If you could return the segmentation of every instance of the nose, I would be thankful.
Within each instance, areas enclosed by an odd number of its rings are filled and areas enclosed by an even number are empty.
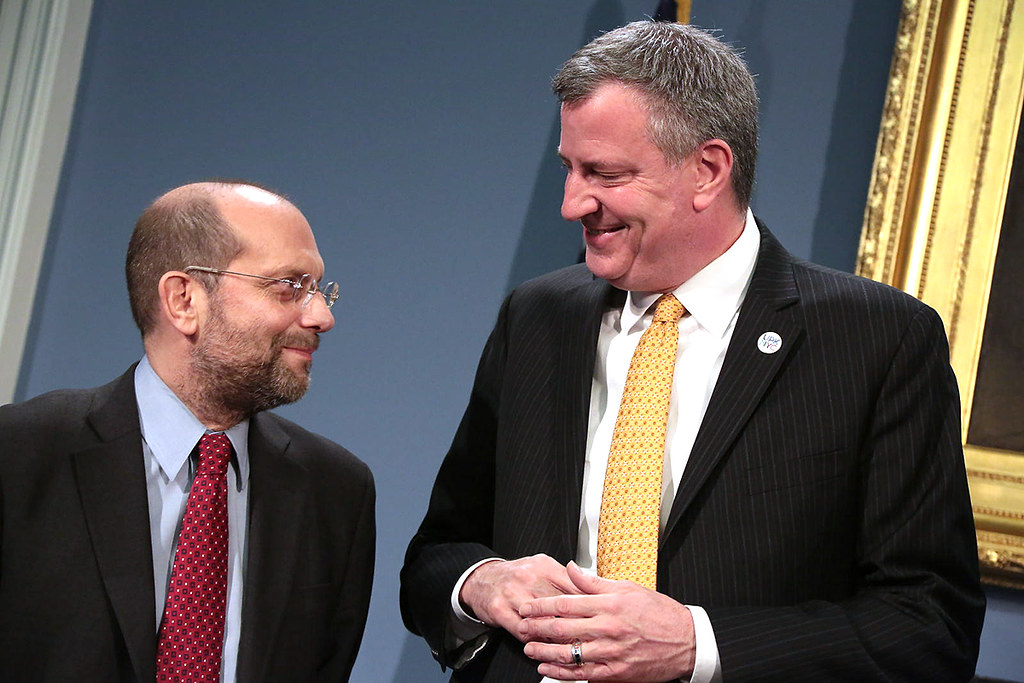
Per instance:
[[[584,179],[580,178],[571,169],[566,175],[561,213],[562,217],[568,221],[579,221],[585,216],[596,212],[599,207],[599,203],[593,195]]]
[[[302,326],[320,333],[326,332],[333,328],[335,323],[335,319],[322,294],[317,293],[307,305],[302,308],[302,315],[301,320]]]

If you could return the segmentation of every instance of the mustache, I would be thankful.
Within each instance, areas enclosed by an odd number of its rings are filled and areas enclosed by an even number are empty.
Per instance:
[[[320,344],[320,338],[318,333],[311,333],[307,334],[299,333],[283,333],[275,339],[275,348],[291,347],[306,348],[316,351]]]

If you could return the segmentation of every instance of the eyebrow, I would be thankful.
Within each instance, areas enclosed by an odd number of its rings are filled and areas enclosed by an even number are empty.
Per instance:
[[[273,274],[272,277],[283,279],[298,280],[302,275],[307,274],[316,277],[317,281],[323,278],[323,273],[317,278],[314,272],[303,268],[292,266],[282,266],[268,271]]]

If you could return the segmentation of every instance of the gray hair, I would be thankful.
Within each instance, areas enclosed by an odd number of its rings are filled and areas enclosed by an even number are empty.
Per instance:
[[[734,159],[731,181],[739,207],[745,209],[749,203],[753,185],[758,143],[758,99],[752,76],[740,55],[731,47],[702,29],[679,23],[638,21],[603,34],[573,54],[552,79],[552,88],[562,103],[574,103],[587,99],[601,86],[610,82],[620,83],[637,91],[649,116],[649,136],[670,163],[679,164],[706,140],[721,139],[732,148]]]

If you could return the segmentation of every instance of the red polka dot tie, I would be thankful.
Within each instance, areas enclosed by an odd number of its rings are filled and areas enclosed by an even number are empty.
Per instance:
[[[158,639],[157,662],[157,680],[183,682],[218,681],[220,676],[224,630],[227,576],[228,527],[227,520],[227,483],[226,472],[233,448],[225,434],[206,434],[200,440],[198,465],[183,517]]]
[[[597,569],[600,576],[613,579],[627,579],[652,589],[656,589],[658,544],[663,465],[667,422],[679,334],[678,322],[685,313],[684,307],[672,294],[659,297],[651,325],[643,334],[631,361],[614,429],[602,494],[597,545]]]

